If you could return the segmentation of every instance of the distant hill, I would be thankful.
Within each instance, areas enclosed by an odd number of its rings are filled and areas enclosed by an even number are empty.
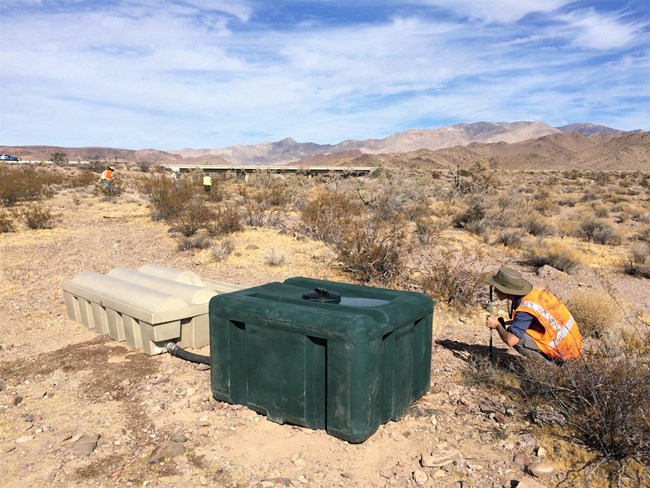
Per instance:
[[[589,136],[600,135],[615,134],[623,132],[619,130],[600,125],[596,125],[589,123],[576,123],[557,128],[562,132],[573,132],[578,133],[582,135]]]
[[[299,143],[288,137],[278,142],[253,145],[239,145],[220,148],[199,150],[193,149],[182,149],[175,152],[183,156],[200,157],[210,155],[217,155],[235,164],[251,165],[270,164],[286,164],[319,155],[332,155],[356,150],[365,154],[400,153],[422,149],[435,150],[459,145],[464,146],[473,142],[481,142],[485,143],[501,141],[511,143],[560,132],[559,130],[541,122],[501,122],[497,123],[481,122],[472,124],[458,124],[437,129],[413,129],[381,139],[355,140],[347,140],[335,145],[321,145],[313,143]]]
[[[335,145],[322,145],[314,143],[299,143],[289,137],[277,142],[252,145],[236,145],[223,148],[201,149],[187,148],[172,152],[153,149],[131,150],[99,147],[71,148],[52,146],[0,146],[0,152],[20,157],[24,160],[49,160],[54,152],[64,152],[70,161],[147,162],[161,164],[226,164],[271,165],[275,164],[347,166],[351,165],[370,166],[382,165],[408,167],[427,166],[435,168],[447,168],[452,163],[464,166],[479,161],[496,168],[515,169],[557,169],[572,168],[595,169],[650,170],[650,133],[641,131],[627,132],[587,123],[570,125],[556,128],[540,122],[481,122],[469,124],[458,124],[437,129],[412,129],[381,139],[347,140]]]
[[[50,160],[53,154],[57,152],[64,153],[69,160],[74,161],[102,161],[111,162],[122,161],[139,162],[166,163],[183,160],[182,156],[154,149],[131,150],[101,147],[86,147],[76,148],[53,146],[0,146],[0,152],[17,156],[24,160],[45,161]]]

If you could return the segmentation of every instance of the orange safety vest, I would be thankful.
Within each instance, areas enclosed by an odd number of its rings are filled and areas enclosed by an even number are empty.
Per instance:
[[[541,352],[553,358],[564,360],[574,359],[580,355],[582,350],[582,338],[575,320],[564,304],[554,295],[549,290],[534,288],[531,292],[523,297],[519,305],[513,312],[513,320],[516,313],[520,311],[532,314],[544,328],[544,333],[530,327],[526,332],[535,342]]]
[[[112,180],[113,172],[112,170],[107,169],[106,171],[105,169],[101,176],[103,178],[101,179],[110,180],[108,181]]]

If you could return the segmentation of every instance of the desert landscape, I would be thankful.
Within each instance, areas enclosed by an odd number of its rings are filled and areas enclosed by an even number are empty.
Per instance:
[[[557,132],[529,140],[377,154],[312,155],[303,163],[377,166],[375,173],[361,178],[282,176],[263,171],[246,179],[234,173],[215,176],[211,193],[203,192],[200,171],[189,171],[174,181],[160,161],[124,160],[130,155],[103,155],[93,164],[0,165],[0,469],[0,486],[59,487],[79,486],[368,487],[638,487],[650,485],[649,363],[650,315],[650,141],[648,132],[588,136]],[[217,401],[210,392],[210,367],[165,354],[151,356],[69,319],[60,283],[88,270],[104,274],[117,267],[136,269],[149,262],[193,272],[203,277],[248,288],[297,276],[426,293],[435,300],[430,388],[399,420],[386,422],[364,443],[352,444],[317,430],[273,422],[249,408]],[[568,397],[543,389],[544,374],[532,378],[530,365],[494,337],[494,362],[490,362],[490,334],[484,325],[489,291],[483,278],[505,264],[515,268],[536,285],[548,287],[570,307],[585,335],[586,373],[570,372],[575,388]],[[118,159],[114,194],[105,194],[97,184],[99,170]],[[590,397],[590,383],[609,393]],[[506,315],[506,303],[495,302],[495,313]],[[209,347],[190,351],[209,356]]]

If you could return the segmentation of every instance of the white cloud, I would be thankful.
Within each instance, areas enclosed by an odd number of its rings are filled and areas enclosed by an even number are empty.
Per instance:
[[[488,1],[482,0],[425,0],[421,3],[432,6],[444,8],[457,13],[473,20],[479,20],[488,22],[505,23],[513,23],[532,13],[547,13],[555,11],[566,5],[570,4],[574,0],[492,0]]]
[[[576,11],[557,17],[566,23],[570,32],[574,33],[574,43],[581,47],[603,50],[620,48],[634,40],[641,29],[647,27],[648,23],[634,22],[623,22],[621,16],[616,14],[600,14],[593,9]]]
[[[240,26],[254,16],[247,2],[188,1],[161,8],[152,0],[122,2],[120,8],[52,14],[40,11],[13,17],[11,23],[0,22],[9,35],[0,38],[0,65],[17,76],[3,79],[2,98],[4,116],[0,134],[3,143],[58,143],[64,145],[114,145],[122,147],[200,147],[263,142],[256,139],[263,132],[270,141],[290,136],[298,140],[332,144],[348,138],[384,137],[417,121],[540,120],[551,123],[575,116],[587,121],[610,110],[613,120],[630,123],[643,117],[623,99],[632,92],[648,98],[648,58],[642,51],[617,53],[616,47],[640,44],[641,29],[622,18],[586,10],[562,15],[560,23],[552,24],[564,2],[531,2],[522,7],[508,0],[498,1],[484,18],[502,23],[538,9],[553,13],[542,28],[533,30],[524,21],[504,28],[501,23],[464,22],[449,16],[432,18],[405,12],[384,22],[335,25],[324,23],[280,29]],[[463,0],[454,3],[456,12],[469,11],[480,3]],[[612,52],[591,59],[584,48],[603,49],[606,45]],[[596,31],[604,34],[600,45],[593,36]],[[452,2],[428,2],[442,7]],[[598,99],[598,112],[591,111]]]

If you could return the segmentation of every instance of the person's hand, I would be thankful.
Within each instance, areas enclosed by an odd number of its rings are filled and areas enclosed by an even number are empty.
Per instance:
[[[497,317],[494,317],[490,315],[486,316],[486,326],[490,329],[496,329],[500,323]]]

